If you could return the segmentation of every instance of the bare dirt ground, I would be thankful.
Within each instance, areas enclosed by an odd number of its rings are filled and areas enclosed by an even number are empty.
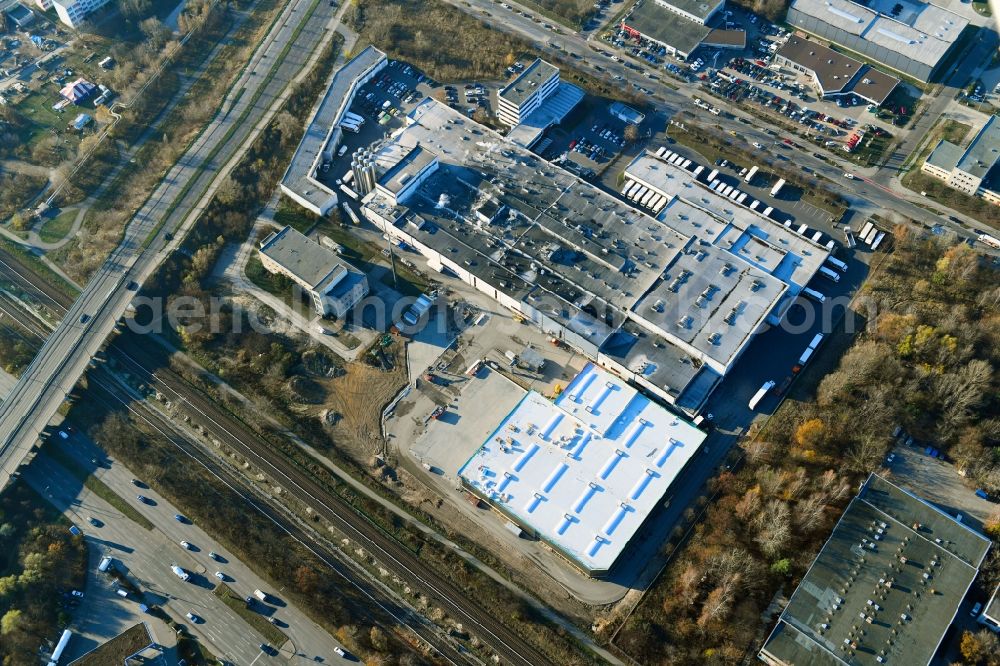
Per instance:
[[[338,417],[335,424],[327,428],[332,440],[358,463],[366,466],[370,464],[372,456],[383,451],[380,424],[382,410],[407,382],[404,345],[398,337],[385,351],[393,366],[391,370],[374,367],[361,360],[346,364],[342,375],[332,379],[318,380],[326,389],[327,397],[322,405],[309,407],[310,412],[318,418],[327,410],[336,413]]]

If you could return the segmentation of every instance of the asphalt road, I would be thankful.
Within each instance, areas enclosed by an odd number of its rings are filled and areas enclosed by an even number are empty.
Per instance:
[[[460,10],[468,13],[498,29],[515,34],[532,42],[537,49],[563,56],[575,53],[578,57],[571,65],[601,80],[609,80],[616,75],[624,78],[614,86],[629,86],[633,82],[653,91],[651,101],[670,116],[682,111],[698,111],[691,99],[695,96],[706,97],[706,91],[696,84],[674,81],[662,70],[656,70],[659,81],[647,78],[642,74],[598,53],[597,48],[609,52],[616,50],[610,44],[559,28],[563,34],[559,34],[530,19],[503,8],[500,3],[493,0],[445,0]],[[851,172],[857,167],[841,160],[836,154],[828,153],[829,161],[814,158],[812,153],[823,153],[825,149],[807,146],[807,150],[776,149],[799,165],[807,166],[837,184],[842,182],[845,188],[841,192],[856,213],[865,216],[890,210],[906,216],[929,227],[940,224],[967,239],[974,236],[966,227],[977,228],[983,226],[933,201],[934,206],[965,220],[965,225],[954,223],[915,204],[920,195],[898,193],[885,186],[864,178],[851,182],[843,177],[844,172]],[[725,100],[712,96],[712,103],[728,112],[733,117],[713,116],[710,125],[720,125],[724,131],[735,131],[740,139],[746,142],[746,151],[751,153],[753,141],[769,144],[775,139],[763,125],[760,118],[734,107]],[[981,48],[988,48],[984,46],[971,49],[956,67],[957,71],[969,71],[982,60]],[[738,122],[739,116],[748,119],[750,124]],[[677,86],[676,90],[664,84],[665,80]],[[599,64],[605,71],[595,70],[594,64]],[[647,65],[641,65],[643,71],[652,71]],[[557,44],[559,49],[549,46],[550,42]],[[514,3],[514,10],[523,9]]]
[[[243,484],[235,472],[194,443],[199,438],[177,419],[159,412],[152,402],[145,401],[131,389],[127,390],[103,368],[89,375],[93,390],[88,397],[132,412],[134,417],[160,433],[179,450],[176,457],[178,464],[193,464],[200,465],[241,495],[247,503],[247,519],[269,521],[315,555],[329,567],[328,575],[342,579],[346,590],[355,590],[359,597],[365,608],[354,607],[355,612],[387,628],[406,628],[416,638],[432,648],[438,657],[451,664],[480,663],[465,653],[424,617],[357,571],[354,567],[343,565],[339,552],[322,543],[316,542],[312,534],[267,503],[250,498],[239,487]],[[23,290],[38,302],[50,302],[55,311],[61,311],[70,300],[35,277],[13,257],[7,256],[0,249],[0,272],[14,282],[16,290]],[[157,363],[145,366],[123,349],[121,340],[111,344],[109,358],[114,359],[153,388],[175,398],[178,405],[191,403],[187,398],[175,394],[170,384],[163,381],[161,375],[167,375],[180,384],[184,383],[169,370],[158,367]],[[47,331],[41,324],[19,307],[12,308],[0,301],[0,314],[17,320],[31,332],[24,336],[25,343],[34,347],[44,341]],[[192,413],[208,418],[207,423],[213,424],[212,413],[196,410],[192,407]],[[214,405],[201,398],[202,409],[215,409]],[[88,454],[82,458],[87,467],[93,468]],[[218,414],[225,421],[231,417]]]
[[[32,464],[23,477],[82,530],[92,552],[86,602],[74,622],[74,628],[90,640],[78,643],[82,650],[96,646],[143,617],[134,599],[122,599],[111,591],[106,577],[96,571],[96,565],[104,555],[115,558],[117,567],[142,588],[146,603],[156,603],[200,638],[213,653],[232,664],[283,663],[336,662],[341,659],[333,650],[339,643],[295,607],[282,600],[279,605],[256,604],[263,613],[273,615],[291,642],[279,655],[263,655],[258,647],[266,640],[212,592],[218,581],[212,574],[221,569],[229,578],[227,584],[241,596],[251,595],[258,588],[280,599],[281,595],[196,525],[177,522],[172,516],[180,512],[152,489],[132,486],[132,473],[85,439],[75,435],[59,448],[83,466],[92,469],[91,457],[110,461],[110,467],[96,469],[96,476],[152,522],[155,530],[147,531],[87,489],[73,475],[44,455]],[[174,563],[193,573],[190,582],[180,581],[169,568]],[[187,551],[178,544],[182,539],[190,542],[198,551]],[[194,624],[184,616],[190,611],[204,620]],[[148,506],[135,499],[140,492],[154,503]],[[222,562],[213,561],[207,554],[212,550],[221,556]],[[101,526],[90,525],[89,517],[97,518]]]
[[[167,240],[184,224],[190,224],[194,214],[210,199],[209,195],[252,142],[252,138],[277,107],[276,102],[329,32],[335,10],[328,3],[311,0],[291,0],[223,102],[222,109],[173,167],[127,226],[122,240],[71,307],[0,408],[0,489],[6,485],[10,476],[31,453],[31,449],[126,310],[133,294],[132,283],[141,284],[172,251],[178,240]],[[153,232],[155,237],[145,245]]]
[[[990,59],[997,46],[997,33],[981,29],[978,40],[969,45],[968,52],[960,58],[960,64],[943,84],[941,90],[904,138],[885,162],[885,168],[881,169],[874,175],[873,180],[887,186],[891,180],[896,177],[906,159],[918,146],[930,130],[937,122],[942,113],[964,85],[973,69]],[[912,169],[920,165],[911,165]]]

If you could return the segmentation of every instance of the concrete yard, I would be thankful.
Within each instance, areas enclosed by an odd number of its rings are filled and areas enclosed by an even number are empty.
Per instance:
[[[458,485],[457,471],[474,453],[500,420],[510,412],[527,392],[500,373],[484,366],[476,376],[463,381],[460,394],[441,417],[429,421],[424,432],[414,443],[410,450],[415,459],[429,464],[452,485]]]
[[[961,476],[955,466],[945,461],[925,454],[925,445],[918,443],[912,446],[900,444],[892,448],[893,462],[883,461],[883,467],[890,471],[893,482],[925,499],[952,516],[963,514],[962,523],[982,532],[984,522],[1000,509],[1000,505],[974,495],[975,488]]]

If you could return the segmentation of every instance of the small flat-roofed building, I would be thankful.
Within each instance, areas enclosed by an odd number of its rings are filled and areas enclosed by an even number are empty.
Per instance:
[[[340,123],[352,103],[357,90],[389,64],[385,53],[369,45],[334,73],[326,92],[318,104],[280,184],[282,192],[307,209],[318,215],[324,215],[338,203],[337,193],[316,176],[324,160],[332,160],[343,136]]]
[[[511,127],[517,126],[537,109],[558,89],[560,82],[559,69],[544,60],[537,59],[498,92],[498,117],[505,124]]]
[[[376,186],[378,190],[395,202],[403,200],[428,177],[435,171],[439,163],[438,154],[419,145],[407,147],[394,143],[389,149],[379,154],[379,162],[384,171]]]
[[[664,10],[682,17],[687,20],[704,26],[723,6],[725,0],[651,0],[651,3]]]
[[[860,61],[837,52],[814,41],[793,35],[775,53],[775,63],[803,73],[810,77],[814,87],[822,98],[828,98],[855,95],[880,107],[900,83],[899,79],[884,73]]]
[[[33,23],[35,19],[35,15],[30,9],[19,2],[16,2],[5,10],[8,18],[18,30],[24,30]]]
[[[1000,159],[1000,123],[997,116],[992,116],[965,149],[951,142],[941,140],[921,166],[921,170],[929,175],[945,181],[949,186],[971,196],[980,196],[991,203],[1000,204],[1000,191],[997,164]]]
[[[978,618],[977,621],[996,633],[1000,633],[1000,584],[994,590]]]
[[[640,125],[645,118],[644,114],[620,102],[614,102],[609,109],[609,113],[624,122],[636,125]]]
[[[286,226],[281,230],[270,234],[259,244],[259,257],[265,269],[272,273],[286,275],[310,295],[314,307],[319,314],[344,317],[351,308],[367,295],[369,287],[366,276],[348,265],[333,252],[305,236],[290,226]]]
[[[937,75],[964,29],[970,24],[968,20],[940,6],[915,0],[872,0],[863,4],[849,0],[794,0],[787,13],[787,23],[841,46],[896,71],[924,82],[931,81]]]
[[[776,666],[876,666],[881,663],[914,666],[930,663],[974,580],[991,544],[990,540],[921,499],[873,473],[849,505],[827,541],[791,597],[776,626],[758,654],[763,662]]]
[[[622,20],[621,27],[633,39],[646,38],[667,49],[668,53],[686,58],[703,44],[720,48],[742,49],[746,46],[745,32],[741,30],[731,30],[712,28],[709,24],[724,5],[724,0],[641,0],[633,6]]]
[[[701,447],[706,435],[690,423],[656,404],[618,378],[591,363],[579,373],[553,403],[532,391],[509,413],[459,471],[462,487],[489,503],[492,508],[533,537],[541,539],[581,571],[592,577],[605,577]]]

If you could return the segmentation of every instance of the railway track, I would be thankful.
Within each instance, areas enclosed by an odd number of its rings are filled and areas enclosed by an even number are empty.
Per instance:
[[[402,605],[387,592],[365,580],[363,576],[342,562],[336,550],[318,542],[303,527],[270,504],[249,495],[237,473],[188,439],[164,415],[135,398],[105,368],[99,368],[91,374],[91,386],[99,401],[125,409],[137,419],[144,422],[178,450],[177,460],[181,464],[196,463],[233,491],[252,509],[311,552],[359,595],[353,601],[356,611],[375,622],[402,628],[412,633],[418,643],[423,642],[435,651],[435,657],[449,664],[482,664],[479,660],[459,651],[451,642],[439,635],[439,631],[424,617]],[[23,331],[18,332],[21,340],[35,349],[50,331],[39,321],[25,314],[21,306],[6,295],[0,295],[0,316],[15,320]]]
[[[266,439],[246,424],[221,408],[203,393],[154,359],[126,336],[112,341],[108,348],[110,354],[129,366],[150,385],[185,407],[191,417],[215,438],[269,475],[299,501],[308,506],[365,549],[395,574],[434,598],[453,618],[460,621],[488,644],[506,665],[539,666],[553,662],[495,617],[494,613],[481,607],[469,599],[467,594],[446,578],[421,562],[417,556],[361,514],[342,498],[325,490],[311,476],[272,448]],[[24,289],[60,308],[66,308],[72,300],[38,279],[30,267],[0,249],[0,271],[14,279]]]

